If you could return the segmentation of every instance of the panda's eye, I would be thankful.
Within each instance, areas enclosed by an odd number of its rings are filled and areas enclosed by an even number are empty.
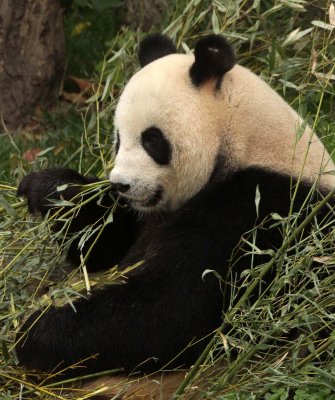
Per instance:
[[[114,152],[115,156],[116,156],[119,150],[120,146],[120,138],[119,131],[116,131],[116,139],[114,145]]]
[[[143,147],[152,159],[157,163],[161,165],[165,165],[170,163],[171,158],[171,152],[172,154],[171,146],[168,140],[164,136],[161,130],[155,127],[151,127],[142,132],[141,140]]]

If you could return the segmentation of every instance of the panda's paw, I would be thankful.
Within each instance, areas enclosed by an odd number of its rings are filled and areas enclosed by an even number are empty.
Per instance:
[[[31,315],[21,328],[16,337],[15,353],[18,360],[21,365],[30,370],[34,370],[40,372],[48,372],[62,369],[70,364],[66,357],[71,359],[71,353],[74,349],[75,345],[71,339],[71,334],[73,334],[73,325],[68,314],[54,308],[47,311],[37,311]]]
[[[80,186],[93,181],[92,179],[84,177],[75,171],[70,169],[57,168],[37,172],[33,172],[24,177],[19,185],[17,193],[18,197],[23,197],[27,199],[28,209],[30,213],[40,213],[44,216],[53,205],[52,200],[71,200],[80,190]]]

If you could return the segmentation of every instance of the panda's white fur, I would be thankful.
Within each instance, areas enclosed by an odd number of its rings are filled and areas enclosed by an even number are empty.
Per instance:
[[[149,209],[142,204],[155,192],[158,184],[163,185],[163,198],[155,208],[175,209],[192,197],[207,183],[217,164],[222,157],[225,161],[221,168],[221,174],[226,174],[242,167],[260,166],[276,171],[313,180],[317,179],[321,172],[335,169],[329,155],[318,138],[285,101],[263,81],[249,70],[237,64],[224,75],[220,91],[215,90],[216,81],[212,79],[199,87],[195,87],[190,78],[189,72],[194,60],[194,55],[171,54],[151,62],[134,75],[126,86],[117,107],[115,117],[115,128],[120,136],[120,149],[115,160],[115,166],[110,175],[110,181],[130,184],[130,190],[124,195],[133,200],[132,206],[145,211]],[[158,166],[141,146],[140,136],[143,131],[152,126],[157,126],[171,143],[173,156],[170,164],[166,166]],[[335,183],[335,177],[331,175],[322,175],[321,182],[332,187]]]

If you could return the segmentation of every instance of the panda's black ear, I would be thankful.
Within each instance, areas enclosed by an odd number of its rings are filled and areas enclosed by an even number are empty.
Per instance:
[[[192,81],[195,86],[199,86],[203,83],[212,78],[216,78],[219,87],[221,80],[225,73],[232,69],[236,62],[234,51],[231,45],[227,42],[225,38],[220,35],[211,34],[197,42],[194,53],[195,61],[190,69],[190,74]]]
[[[138,56],[141,67],[143,67],[148,64],[157,59],[170,54],[177,53],[176,45],[168,37],[161,34],[150,34],[143,39],[139,45],[139,49]]]

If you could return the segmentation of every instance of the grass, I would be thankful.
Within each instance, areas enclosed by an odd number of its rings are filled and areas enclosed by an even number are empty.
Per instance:
[[[42,221],[28,215],[24,207],[17,204],[15,189],[19,181],[28,171],[40,169],[53,165],[68,166],[84,173],[94,173],[103,178],[111,168],[112,116],[120,90],[138,66],[135,54],[140,33],[123,27],[111,41],[110,48],[103,61],[96,60],[100,75],[96,92],[89,100],[81,115],[70,109],[44,115],[38,129],[0,137],[0,158],[2,167],[0,173],[0,397],[7,400],[38,398],[44,399],[67,398],[62,393],[44,385],[34,383],[33,374],[28,374],[15,365],[15,358],[12,352],[15,333],[27,313],[43,304],[68,302],[86,287],[82,271],[68,273],[68,267],[63,256],[66,245],[50,230],[51,220]],[[334,331],[334,246],[332,236],[325,234],[322,226],[315,225],[311,237],[302,240],[295,229],[291,230],[291,218],[273,220],[291,234],[284,235],[284,249],[273,255],[272,262],[279,266],[276,279],[253,306],[244,300],[230,309],[225,317],[231,327],[222,326],[195,367],[178,390],[182,398],[190,398],[192,386],[199,385],[204,399],[244,400],[255,399],[278,400],[295,399],[333,400],[335,396]],[[314,127],[331,153],[335,147],[334,61],[335,53],[335,30],[329,26],[329,1],[278,0],[223,0],[219,1],[177,0],[166,14],[163,30],[175,40],[181,51],[190,51],[198,38],[210,32],[223,33],[235,46],[239,63],[251,69],[264,79]],[[253,275],[247,267],[244,284],[249,288],[260,280],[266,266],[260,266]],[[114,270],[106,274],[89,276],[91,285],[98,285],[116,278]],[[326,326],[331,333],[323,339],[315,339],[313,326]],[[26,151],[37,147],[42,149],[37,159],[29,163],[23,156]],[[304,328],[294,341],[285,340],[286,332]],[[303,356],[299,355],[301,345],[307,346],[310,353]],[[310,269],[311,259],[321,266],[316,272]],[[104,188],[89,187],[93,196]],[[334,218],[330,214],[330,224]]]

